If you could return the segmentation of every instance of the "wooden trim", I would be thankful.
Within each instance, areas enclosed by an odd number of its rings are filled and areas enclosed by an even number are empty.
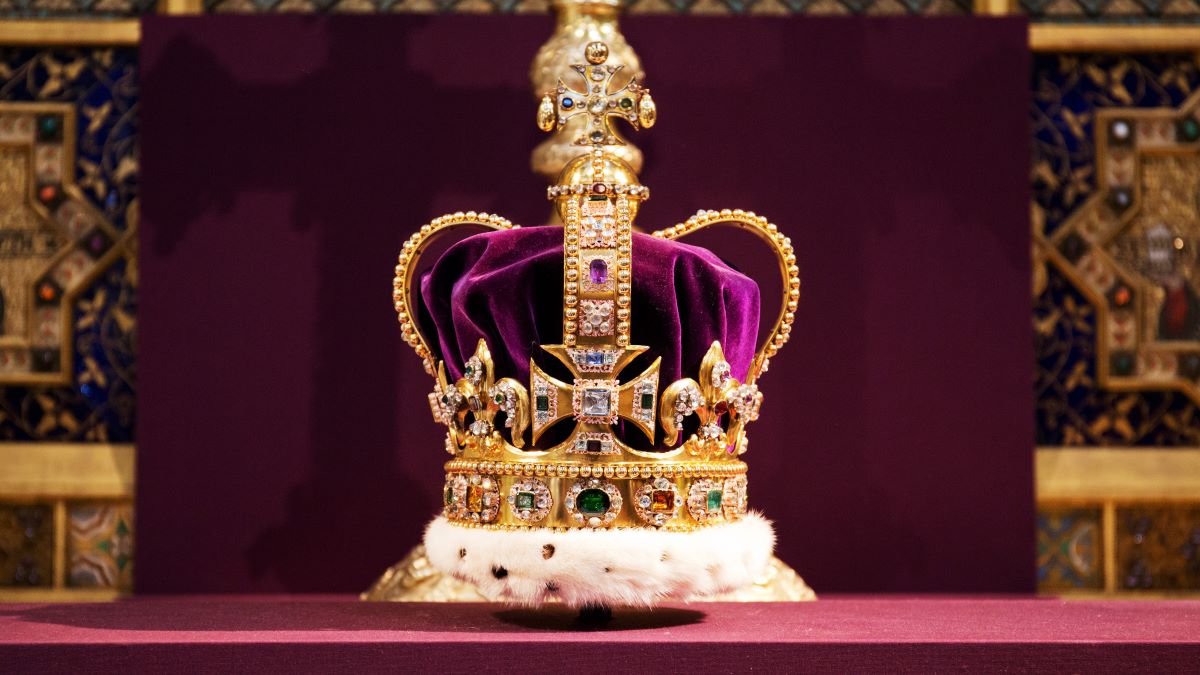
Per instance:
[[[975,15],[980,16],[1004,16],[1012,13],[1013,8],[1012,3],[1008,0],[974,0],[973,6]]]
[[[66,443],[0,443],[0,498],[41,499],[74,498],[133,498],[135,484],[135,448],[130,444]]]
[[[22,19],[18,20],[0,20],[0,45],[11,46],[125,46],[138,44],[140,37],[140,23],[137,19],[107,20],[82,19],[78,20],[54,20]]]
[[[1116,542],[1117,538],[1116,507],[1114,501],[1106,501],[1103,505],[1101,516],[1101,525],[1103,546],[1102,569],[1105,591],[1111,593],[1118,590],[1117,575],[1117,561]]]
[[[1200,448],[1055,448],[1043,447],[1037,449],[1035,462],[1036,492],[1039,501],[1090,501],[1101,502],[1134,500],[1151,501],[1200,501]]]
[[[196,15],[204,13],[203,0],[159,0],[157,6],[157,10],[160,14],[175,15]]]
[[[1029,29],[1030,48],[1034,51],[1112,51],[1119,52],[1142,51],[1200,51],[1200,26],[1148,25],[1081,25],[1040,23],[1031,25]]]

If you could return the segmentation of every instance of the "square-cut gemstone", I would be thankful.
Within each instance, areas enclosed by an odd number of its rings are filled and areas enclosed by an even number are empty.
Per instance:
[[[455,500],[454,495],[454,491],[452,487],[447,487],[444,494],[445,502],[447,506],[454,504]]]
[[[549,410],[549,396],[545,395],[539,395],[535,397],[535,404],[536,410],[544,412]]]
[[[588,453],[598,453],[602,452],[602,442],[598,439],[587,439],[585,448]]]
[[[535,506],[535,495],[531,492],[526,492],[518,492],[515,498],[515,507],[519,510],[532,510]]]
[[[721,489],[714,489],[707,492],[707,510],[711,512],[713,511],[717,511],[721,508],[723,492]]]
[[[484,491],[482,487],[473,485],[468,487],[467,504],[468,510],[472,512],[478,512],[482,511],[483,505],[483,497]]]
[[[652,409],[654,406],[654,397],[653,393],[642,393],[640,400],[641,408],[646,409]]]
[[[609,497],[605,491],[593,488],[582,491],[576,498],[576,504],[579,511],[586,515],[602,515],[608,510],[610,502]]]
[[[650,510],[657,512],[669,512],[674,510],[675,506],[675,492],[668,490],[654,490],[651,494],[651,503]]]
[[[582,405],[582,414],[587,416],[598,417],[607,417],[610,413],[610,390],[601,388],[589,388],[584,390]]]
[[[597,367],[605,365],[605,356],[603,352],[595,351],[588,351],[586,354],[586,365],[591,366],[597,366]]]

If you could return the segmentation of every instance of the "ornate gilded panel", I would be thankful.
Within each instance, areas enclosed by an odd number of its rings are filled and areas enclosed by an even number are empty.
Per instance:
[[[1127,24],[1132,23],[1192,23],[1200,21],[1200,3],[1196,0],[1020,0],[1017,4],[1018,11],[1027,15],[1034,21],[1054,22]]]
[[[1200,399],[1200,344],[1189,335],[1194,246],[1200,246],[1191,222],[1199,216],[1195,178],[1200,176],[1200,124],[1196,117],[1197,98],[1190,96],[1200,82],[1195,60],[1188,54],[1141,55],[1040,55],[1034,60],[1033,157],[1031,173],[1034,195],[1034,325],[1037,344],[1038,444],[1043,445],[1200,445],[1200,421],[1196,401]]]
[[[1121,508],[1117,512],[1117,556],[1120,588],[1128,590],[1200,590],[1200,504],[1187,506],[1156,506]]]
[[[106,588],[124,590],[132,590],[134,516],[132,503],[101,502],[71,503],[68,508],[67,557],[67,584],[79,588]]]
[[[136,16],[153,11],[157,4],[156,0],[0,0],[0,18],[40,18],[63,17],[92,18],[98,19]]]
[[[39,587],[50,586],[53,582],[53,559],[54,553],[52,508],[46,504],[10,504],[0,503],[0,587]]]
[[[720,15],[725,14],[810,15],[963,15],[972,13],[972,3],[968,0],[627,0],[622,3],[629,14],[662,14],[666,13]],[[204,0],[204,11],[210,12],[257,13],[286,13],[346,12],[355,13],[392,12],[433,13],[451,12],[470,13],[544,13],[549,11],[549,0]]]
[[[1037,572],[1039,588],[1043,590],[1088,589],[1104,589],[1101,508],[1068,508],[1044,507],[1039,510],[1037,521]]]
[[[134,380],[133,350],[136,332],[136,271],[133,233],[137,220],[136,97],[136,49],[0,49],[0,184],[0,244],[3,329],[0,333],[0,440],[40,440],[131,441],[133,432]]]

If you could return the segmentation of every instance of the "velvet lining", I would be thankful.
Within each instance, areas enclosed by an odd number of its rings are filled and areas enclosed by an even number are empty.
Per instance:
[[[529,379],[529,360],[540,344],[562,344],[562,229],[553,225],[483,233],[465,238],[448,249],[422,277],[419,306],[423,332],[438,356],[445,361],[449,375],[457,380],[480,338],[486,339],[495,364],[496,377],[513,377],[524,383]],[[760,300],[758,285],[705,249],[637,233],[633,237],[632,344],[649,346],[650,358],[662,356],[660,382],[669,383],[682,377],[697,377],[700,362],[714,340],[720,341],[735,377],[743,379],[753,358],[758,331]]]

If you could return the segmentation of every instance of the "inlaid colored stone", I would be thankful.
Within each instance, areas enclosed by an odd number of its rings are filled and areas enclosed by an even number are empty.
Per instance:
[[[604,366],[604,352],[590,351],[586,353],[586,365],[591,366]]]
[[[484,489],[480,486],[469,486],[467,498],[467,507],[470,512],[480,512],[483,508],[483,499]]]
[[[453,488],[448,486],[444,492],[444,499],[447,506],[454,504],[455,501]]]
[[[584,490],[576,497],[576,504],[579,511],[586,515],[601,515],[608,511],[610,500],[608,495],[604,490],[593,488]]]
[[[711,512],[718,511],[720,510],[722,503],[723,491],[720,489],[713,489],[708,491],[707,496],[707,510]]]
[[[630,97],[625,97],[620,100],[619,104],[622,109],[629,110],[633,108],[633,101]]]
[[[535,406],[537,411],[545,412],[549,411],[550,405],[549,400],[549,396],[545,395],[539,395],[535,397]]]
[[[610,390],[601,388],[590,388],[584,390],[582,405],[582,411],[583,415],[595,417],[607,417],[610,413]]]
[[[601,258],[595,258],[591,260],[589,267],[589,277],[591,282],[596,285],[601,285],[606,283],[608,278],[608,269],[607,262]]]
[[[1181,121],[1179,125],[1179,133],[1182,138],[1187,141],[1194,141],[1200,138],[1200,123],[1195,119],[1190,117]]]
[[[654,490],[651,495],[651,501],[650,510],[657,512],[670,512],[674,510],[675,506],[675,492],[668,490]]]
[[[587,439],[585,447],[587,452],[592,453],[601,453],[603,448],[601,441],[598,439]]]
[[[572,98],[568,97],[564,97],[561,102],[562,109],[571,109],[574,107],[575,103]]]
[[[598,130],[590,133],[590,138],[593,143],[599,143],[604,140],[604,132]]]
[[[653,393],[643,393],[640,400],[641,408],[646,409],[652,409],[654,406],[654,397]]]
[[[531,510],[535,508],[535,495],[531,492],[518,492],[515,498],[515,507],[519,510]]]

